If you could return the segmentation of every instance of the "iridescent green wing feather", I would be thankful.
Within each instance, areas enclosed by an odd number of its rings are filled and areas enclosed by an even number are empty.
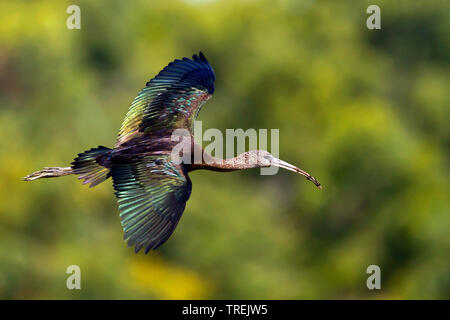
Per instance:
[[[198,55],[194,55],[192,60],[187,58],[173,61],[167,66],[154,78],[147,83],[146,87],[142,89],[138,95],[132,103],[120,130],[116,146],[121,145],[134,137],[147,133],[151,133],[160,129],[183,128],[191,130],[193,123],[201,107],[211,96],[214,90],[215,73],[202,53]]]
[[[182,167],[170,161],[170,155],[141,155],[127,163],[114,164],[111,171],[116,195],[118,199],[121,221],[124,232],[124,237],[129,246],[134,246],[137,253],[142,247],[146,247],[146,253],[152,249],[156,249],[170,237],[178,223],[184,210],[186,202],[190,197],[192,185],[188,176],[183,171]]]

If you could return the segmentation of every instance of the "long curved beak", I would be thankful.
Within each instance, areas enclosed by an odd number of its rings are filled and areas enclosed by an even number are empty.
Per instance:
[[[296,167],[295,166],[274,157],[272,157],[271,162],[273,165],[287,170],[295,172],[302,175],[303,176],[308,180],[312,182],[320,189],[322,189],[322,187],[320,183],[312,176],[308,173],[303,170]]]

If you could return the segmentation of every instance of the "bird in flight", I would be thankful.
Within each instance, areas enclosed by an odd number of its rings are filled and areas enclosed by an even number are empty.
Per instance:
[[[202,148],[193,141],[193,124],[202,106],[214,93],[215,73],[202,52],[190,58],[177,59],[170,63],[142,89],[132,103],[119,132],[116,144],[112,149],[100,146],[81,153],[75,158],[70,167],[48,167],[27,176],[23,180],[30,181],[42,178],[58,177],[73,174],[91,187],[95,186],[111,177],[118,202],[124,237],[129,246],[133,246],[136,252],[145,247],[145,253],[160,246],[171,236],[181,217],[191,193],[192,185],[188,173],[195,170],[203,169],[223,172],[237,170],[275,166],[301,174],[321,189],[319,182],[308,173],[288,163],[276,158],[265,150],[252,150],[230,159],[220,159],[204,153]],[[189,148],[183,148],[183,159],[192,159],[195,151],[201,150],[202,161],[175,161],[172,156],[172,151],[178,142],[171,138],[176,129],[183,129],[187,131]]]

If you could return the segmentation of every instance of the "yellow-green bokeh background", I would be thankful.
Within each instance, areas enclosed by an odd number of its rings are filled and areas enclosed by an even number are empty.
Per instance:
[[[55,299],[199,299],[395,298],[450,298],[449,146],[450,88],[449,68],[450,8],[449,1],[311,1],[291,0],[171,1],[1,1],[0,13],[0,298]],[[179,226],[168,242],[155,252],[135,255],[124,243],[116,204],[110,180],[90,190],[72,177],[26,183],[19,180],[25,175],[44,166],[68,165],[77,153],[99,145],[112,146],[130,102],[150,78],[170,61],[202,50],[216,70],[216,93],[199,114],[205,128],[280,128],[280,157],[314,174],[324,186],[323,192],[293,173],[280,171],[277,176],[260,176],[258,171],[224,173],[192,172],[193,192]],[[382,267],[382,290],[370,292],[366,287],[366,268],[373,263]],[[65,269],[73,263],[82,267],[82,290],[67,290]],[[66,29],[66,7],[72,3],[81,6],[81,30]],[[382,30],[366,29],[367,5],[380,5]]]

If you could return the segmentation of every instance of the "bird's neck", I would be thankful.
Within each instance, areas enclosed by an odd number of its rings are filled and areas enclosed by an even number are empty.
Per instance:
[[[202,162],[198,164],[194,163],[190,165],[190,171],[198,170],[200,169],[224,172],[239,170],[255,168],[260,168],[261,166],[257,163],[252,162],[250,158],[247,155],[247,153],[244,153],[236,157],[228,159],[222,159],[214,157],[206,153],[203,153]]]

